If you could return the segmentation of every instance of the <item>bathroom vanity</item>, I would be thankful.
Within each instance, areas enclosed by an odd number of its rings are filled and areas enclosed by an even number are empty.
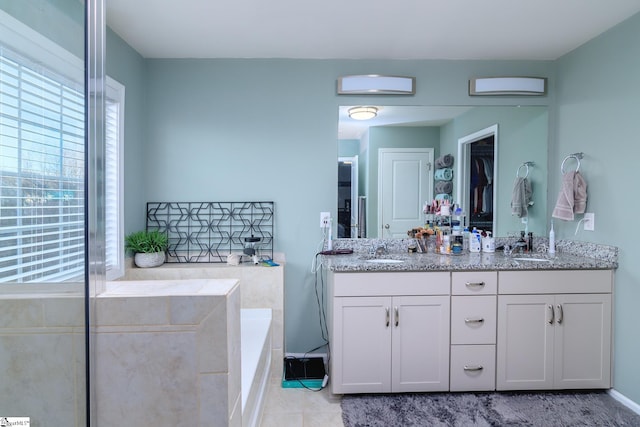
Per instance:
[[[399,392],[578,389],[611,388],[611,348],[613,272],[617,265],[615,260],[564,253],[552,257],[508,257],[500,253],[453,256],[430,254],[392,254],[377,258],[356,253],[352,255],[326,257],[331,354],[330,378],[333,393],[390,393]]]

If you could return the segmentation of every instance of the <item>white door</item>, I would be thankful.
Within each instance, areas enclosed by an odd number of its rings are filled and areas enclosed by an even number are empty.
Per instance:
[[[380,230],[377,237],[386,238],[406,237],[408,230],[424,223],[424,218],[422,210],[424,202],[433,199],[433,171],[431,165],[433,164],[434,150],[430,148],[392,149],[379,149],[379,164],[378,171],[379,175],[378,204],[378,226]]]
[[[391,391],[391,297],[341,297],[334,299],[334,311],[332,347],[332,392],[337,394],[348,393],[378,393]]]
[[[588,388],[610,388],[611,326],[611,294],[577,295],[557,295],[555,301],[555,361],[554,365],[555,379],[555,388],[565,389]]]
[[[498,299],[497,358],[496,371],[496,388],[500,390],[553,389],[554,360],[553,356],[554,334],[553,296],[545,295],[500,295]]]
[[[449,296],[404,296],[393,298],[392,368],[392,392],[449,391],[449,323],[450,311]]]

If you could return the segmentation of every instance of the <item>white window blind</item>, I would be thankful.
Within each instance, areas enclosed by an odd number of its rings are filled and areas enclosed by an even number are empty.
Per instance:
[[[0,50],[0,282],[56,282],[82,279],[84,272],[84,95],[82,86],[52,72],[3,47]]]

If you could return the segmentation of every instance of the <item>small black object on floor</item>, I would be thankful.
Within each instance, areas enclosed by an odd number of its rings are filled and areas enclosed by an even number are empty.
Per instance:
[[[325,375],[325,367],[323,357],[307,357],[303,358],[287,357],[284,360],[284,377],[282,383],[283,388],[321,388]]]

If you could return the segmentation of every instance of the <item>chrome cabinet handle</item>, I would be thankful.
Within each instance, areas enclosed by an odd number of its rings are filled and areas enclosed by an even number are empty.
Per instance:
[[[555,315],[553,305],[552,306],[551,304],[547,306],[548,312],[548,322],[549,324],[553,324],[554,323]]]
[[[395,320],[395,326],[398,327],[399,323],[399,311],[398,307],[396,307],[394,308]]]
[[[463,369],[466,371],[479,371],[483,370],[483,366],[481,365],[464,365]]]
[[[390,323],[390,310],[387,306],[387,308],[385,308],[386,314],[386,327],[389,327]]]
[[[473,323],[482,323],[484,322],[484,318],[465,318],[464,320],[466,324]]]
[[[558,312],[557,323],[560,324],[562,323],[563,319],[563,309],[561,304],[557,304],[556,309],[557,307]]]
[[[485,286],[485,282],[467,282],[465,283],[466,287],[470,288],[479,287],[483,287]]]

